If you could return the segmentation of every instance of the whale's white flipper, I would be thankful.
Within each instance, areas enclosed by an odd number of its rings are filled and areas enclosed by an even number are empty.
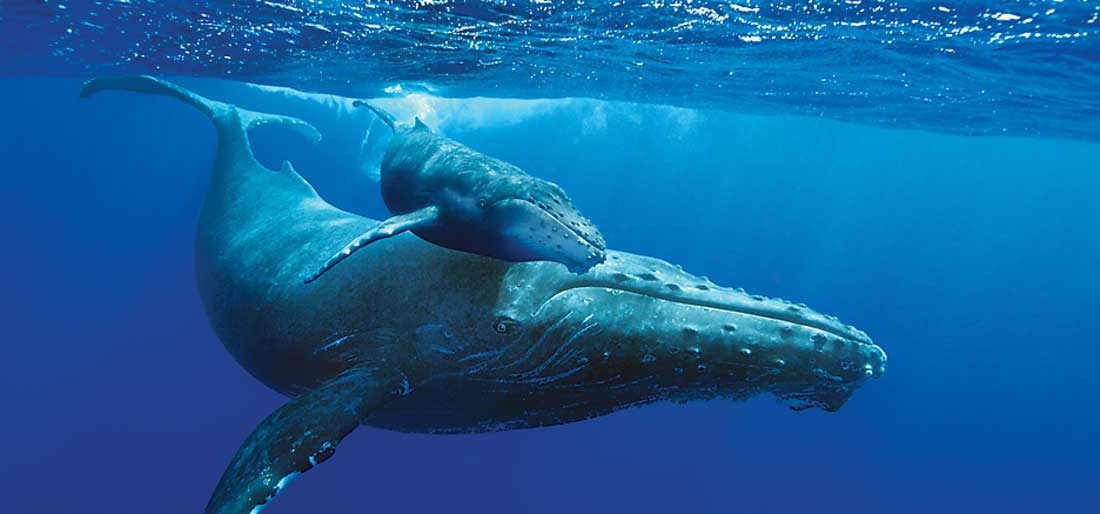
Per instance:
[[[372,242],[391,237],[400,233],[433,224],[438,219],[439,209],[433,205],[412,212],[388,218],[368,231],[362,234],[325,262],[321,268],[306,279],[305,283],[312,282],[355,252]]]
[[[268,416],[246,439],[223,474],[205,510],[205,514],[255,514],[295,477],[332,456],[338,443],[355,429],[374,410],[400,395],[402,389],[400,380],[387,379],[374,372],[357,368],[335,378],[292,400]]]

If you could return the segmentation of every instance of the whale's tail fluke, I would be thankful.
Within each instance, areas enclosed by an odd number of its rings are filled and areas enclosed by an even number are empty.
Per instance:
[[[142,76],[105,77],[92,79],[85,82],[80,92],[80,98],[86,98],[104,90],[122,90],[167,96],[178,99],[196,108],[211,118],[220,129],[231,123],[229,119],[234,111],[238,114],[241,126],[246,130],[265,124],[274,124],[283,125],[293,129],[312,142],[319,142],[322,136],[317,129],[305,121],[293,117],[255,112],[205,98],[179,86],[154,77],[141,75]]]
[[[200,284],[220,283],[219,287],[230,281],[241,281],[236,287],[255,287],[250,281],[222,268],[221,261],[245,249],[229,243],[221,234],[256,233],[274,227],[273,219],[313,220],[278,227],[281,238],[263,238],[266,242],[254,242],[247,247],[248,252],[276,252],[288,255],[306,254],[275,247],[285,240],[287,231],[298,231],[300,244],[307,245],[323,238],[323,231],[315,228],[344,215],[321,199],[314,188],[288,163],[274,169],[265,166],[257,160],[252,150],[248,129],[263,124],[281,125],[292,129],[315,143],[322,136],[311,124],[293,117],[251,111],[227,103],[209,99],[166,81],[148,76],[96,78],[86,82],[80,92],[80,97],[88,97],[106,90],[130,91],[174,98],[193,107],[207,115],[216,130],[217,136],[209,188],[203,202],[196,241],[196,268]],[[297,273],[304,264],[272,267]],[[356,234],[362,229],[348,229],[348,234]],[[223,301],[219,298],[203,300],[211,302]],[[333,245],[343,242],[341,237]]]
[[[397,125],[394,116],[388,112],[368,102],[361,100],[355,100],[352,106],[361,107],[366,107],[376,114],[391,130],[396,131],[397,129]]]

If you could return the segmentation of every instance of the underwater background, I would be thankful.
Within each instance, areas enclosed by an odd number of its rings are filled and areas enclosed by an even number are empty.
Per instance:
[[[306,118],[326,136],[316,147],[274,127],[254,130],[256,155],[270,168],[287,159],[333,204],[377,219],[388,215],[375,181],[385,130],[347,97],[375,97],[407,120],[416,115],[448,136],[561,185],[616,249],[660,257],[727,286],[806,303],[866,330],[890,357],[884,378],[866,383],[839,412],[792,411],[772,400],[655,405],[564,426],[469,436],[410,435],[363,427],[346,439],[330,463],[298,480],[264,512],[699,513],[1093,513],[1100,504],[1100,347],[1100,46],[1095,43],[1099,2],[684,3],[416,2],[403,3],[235,2],[205,4],[118,2],[3,2],[0,6],[0,98],[6,99],[0,141],[5,193],[1,206],[4,334],[0,363],[3,513],[199,513],[233,452],[257,423],[285,401],[238,367],[209,328],[195,285],[192,242],[213,159],[214,132],[204,116],[173,100],[117,92],[79,100],[79,86],[92,75],[140,72],[172,77],[207,97]],[[330,94],[251,86],[243,80]]]

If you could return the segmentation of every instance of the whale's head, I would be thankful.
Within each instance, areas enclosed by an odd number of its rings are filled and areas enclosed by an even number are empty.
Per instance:
[[[516,334],[517,344],[509,347],[493,380],[539,383],[537,394],[547,390],[559,395],[575,392],[574,397],[545,402],[545,419],[565,419],[657,401],[724,398],[740,400],[767,393],[797,408],[817,407],[829,411],[837,411],[861,384],[883,375],[887,356],[865,333],[804,306],[721,287],[660,260],[611,251],[606,262],[579,276],[553,272],[542,263],[515,264],[508,272],[494,311],[500,333]]]
[[[478,200],[484,221],[496,238],[497,252],[507,260],[519,262],[528,261],[554,261],[563,264],[573,273],[581,273],[605,261],[606,249],[604,238],[596,226],[581,214],[561,187],[553,183],[524,174],[498,175],[492,178],[495,182],[481,189]]]

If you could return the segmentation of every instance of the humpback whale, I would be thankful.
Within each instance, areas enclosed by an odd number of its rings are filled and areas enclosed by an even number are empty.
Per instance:
[[[391,114],[369,103],[356,100],[355,105],[368,107],[394,132],[381,165],[381,188],[384,201],[395,215],[360,235],[334,255],[305,282],[311,282],[367,244],[407,231],[437,245],[513,262],[546,260],[562,263],[571,271],[580,273],[605,260],[605,245],[603,237],[593,224],[580,214],[559,185],[529,175],[515,165],[482,154],[430,130],[418,117],[411,127],[397,122]]]
[[[622,409],[658,402],[723,398],[737,400],[769,394],[797,408],[839,409],[860,385],[885,373],[886,355],[864,332],[801,305],[722,287],[659,259],[608,250],[606,261],[579,275],[548,261],[514,263],[441,247],[405,233],[364,247],[359,257],[331,270],[325,280],[306,286],[302,276],[307,267],[339,249],[348,239],[378,226],[379,222],[336,209],[322,199],[288,162],[278,170],[265,169],[253,156],[246,130],[262,123],[285,125],[315,140],[319,133],[302,120],[250,111],[203,97],[153,77],[91,79],[82,89],[82,97],[113,88],[178,98],[210,117],[218,133],[214,169],[201,212],[195,246],[199,294],[212,327],[235,360],[257,380],[290,398],[247,437],[222,475],[206,507],[206,514],[255,514],[294,478],[330,458],[341,440],[361,424],[404,432],[470,433],[546,426],[585,420]]]

